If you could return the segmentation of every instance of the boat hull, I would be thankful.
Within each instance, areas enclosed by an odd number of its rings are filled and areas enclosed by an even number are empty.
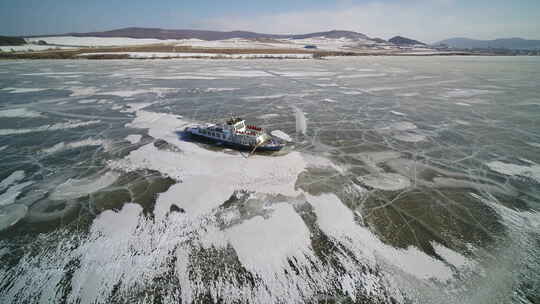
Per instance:
[[[191,132],[186,129],[185,132],[192,138],[206,143],[215,144],[225,147],[243,151],[251,151],[256,147],[249,145],[245,145],[225,140],[216,139],[211,137],[207,137],[202,135]],[[266,151],[271,152],[280,150],[284,147],[284,143],[279,145],[265,145],[257,146],[256,151],[261,152]]]

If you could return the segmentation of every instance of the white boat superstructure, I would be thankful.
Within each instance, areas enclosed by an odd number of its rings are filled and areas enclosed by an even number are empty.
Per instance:
[[[246,125],[245,120],[237,117],[233,117],[224,124],[208,124],[201,126],[188,127],[186,130],[190,134],[203,137],[215,141],[238,146],[242,148],[256,148],[260,150],[278,150],[285,145],[283,143],[267,133],[261,128],[251,125]]]

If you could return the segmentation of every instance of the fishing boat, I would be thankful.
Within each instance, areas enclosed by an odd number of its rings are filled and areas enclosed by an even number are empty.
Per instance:
[[[284,142],[276,137],[269,134],[262,128],[252,125],[247,125],[245,121],[239,117],[232,117],[223,124],[214,124],[196,125],[185,128],[185,132],[193,137],[202,139],[225,146],[240,150],[259,151],[279,151],[285,146]]]

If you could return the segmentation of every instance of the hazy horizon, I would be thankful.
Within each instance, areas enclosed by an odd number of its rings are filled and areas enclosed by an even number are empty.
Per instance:
[[[292,2],[280,0],[269,3],[253,3],[243,0],[235,0],[224,3],[213,3],[207,0],[193,2],[166,0],[156,4],[140,0],[130,1],[121,0],[110,3],[103,0],[81,3],[64,0],[55,1],[53,5],[37,0],[23,1],[6,0],[0,3],[0,19],[1,35],[20,36],[62,34],[72,32],[89,32],[110,30],[129,27],[145,27],[171,29],[186,29],[228,31],[238,30],[272,34],[298,34],[334,30],[348,30],[363,33],[369,36],[387,39],[399,35],[429,43],[456,37],[486,40],[515,37],[530,39],[540,39],[540,1],[525,0],[509,2],[500,0],[490,1],[477,1],[473,4],[460,0],[439,0],[435,1],[419,0],[406,1],[402,0],[355,1],[347,0],[334,2],[298,0]]]

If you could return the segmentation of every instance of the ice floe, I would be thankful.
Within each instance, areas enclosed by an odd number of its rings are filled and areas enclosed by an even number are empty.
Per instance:
[[[291,142],[292,140],[292,139],[289,135],[284,132],[280,130],[273,130],[272,132],[271,130],[271,135],[275,136],[286,141]]]

